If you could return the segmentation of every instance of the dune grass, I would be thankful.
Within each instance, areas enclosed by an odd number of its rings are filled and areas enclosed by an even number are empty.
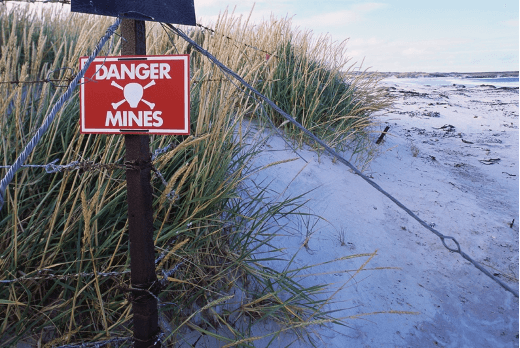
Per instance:
[[[250,96],[241,92],[215,67],[195,52],[191,57],[191,136],[151,136],[151,151],[171,145],[168,151],[154,159],[154,167],[165,177],[166,185],[157,177],[153,177],[155,245],[158,258],[156,271],[164,286],[160,296],[160,314],[165,343],[175,345],[189,332],[212,336],[222,344],[249,346],[256,340],[267,338],[253,336],[253,327],[258,321],[273,320],[279,328],[270,333],[268,341],[285,331],[292,331],[301,339],[310,339],[307,330],[310,326],[339,321],[324,309],[327,301],[314,296],[324,291],[324,284],[306,288],[291,276],[296,273],[289,259],[284,271],[276,271],[261,264],[283,257],[280,249],[271,243],[280,227],[275,223],[279,217],[298,213],[304,202],[299,196],[279,202],[270,198],[266,187],[248,188],[246,178],[255,170],[250,161],[258,150],[242,125],[244,118],[262,120],[261,110]],[[61,165],[82,160],[85,169],[48,174],[41,168],[25,168],[19,171],[6,191],[5,204],[0,214],[0,280],[12,280],[0,285],[0,342],[5,346],[22,341],[51,346],[131,336],[131,316],[125,177],[123,168],[124,146],[120,135],[83,135],[79,133],[79,100],[77,93],[63,108],[28,160],[30,164],[46,164],[58,159]],[[290,23],[285,20],[253,27],[235,17],[224,15],[214,24],[215,32],[197,28],[189,30],[189,34],[227,65],[299,118],[303,124],[337,146],[366,135],[365,125],[370,125],[370,113],[386,105],[386,97],[372,88],[377,78],[370,75],[345,75],[341,67],[316,58],[330,46],[312,48],[309,42],[303,45],[298,34],[290,35]],[[24,8],[9,10],[0,4],[0,81],[31,81],[49,78],[63,80],[50,83],[0,83],[0,163],[5,166],[14,162],[63,91],[62,87],[78,68],[79,57],[89,54],[97,41],[112,22],[111,18],[46,11],[41,18]],[[159,24],[147,28],[147,54],[190,53],[188,45],[164,30]],[[303,138],[269,111],[273,123],[284,128],[297,141],[303,144]],[[119,55],[120,39],[115,37],[102,54]]]
[[[293,116],[297,121],[331,146],[344,150],[345,146],[359,143],[363,137],[367,137],[367,129],[373,122],[371,115],[375,111],[388,107],[391,101],[386,95],[377,90],[377,83],[381,80],[377,74],[358,71],[345,55],[347,41],[340,43],[332,43],[328,37],[313,38],[312,32],[291,32],[289,28],[280,27],[276,30],[285,30],[284,39],[277,47],[275,53],[268,58],[275,61],[264,70],[264,80],[259,83],[262,92],[284,110]],[[268,111],[277,126],[283,125],[284,130],[295,138],[299,144],[308,142],[304,135],[293,125],[287,122],[273,111]]]

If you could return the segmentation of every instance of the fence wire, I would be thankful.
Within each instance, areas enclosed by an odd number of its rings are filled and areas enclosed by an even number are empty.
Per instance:
[[[70,280],[68,279],[83,277],[83,278],[92,277],[119,277],[125,274],[130,274],[129,270],[121,272],[105,272],[89,273],[85,272],[70,274],[61,274],[47,273],[53,271],[49,269],[41,269],[36,272],[36,275],[32,276],[27,275],[18,278],[10,279],[0,280],[0,284],[8,284],[17,283],[29,280],[30,281],[56,280]]]
[[[74,161],[70,163],[63,165],[56,164],[60,159],[56,159],[48,164],[40,165],[21,165],[20,168],[41,168],[45,169],[46,173],[50,174],[55,173],[66,171],[81,170],[85,171],[104,170],[110,170],[123,169],[127,167],[123,164],[111,163],[97,163],[90,161]],[[0,166],[0,168],[11,168],[11,166]]]
[[[196,23],[197,26],[203,29],[222,36],[227,39],[230,40],[237,42],[237,43],[255,50],[266,54],[267,59],[271,58],[269,57],[274,57],[278,58],[278,56],[272,52],[269,52],[264,50],[248,44],[237,40],[237,39],[233,38],[221,33],[216,32],[215,30],[198,23]]]
[[[45,3],[43,4],[52,3],[57,3],[70,5],[72,1],[68,0],[0,0],[0,3],[14,2],[27,3]]]
[[[60,82],[67,81],[67,85],[59,85],[54,87],[67,87],[69,82],[70,83],[72,79],[68,78],[58,79],[51,79],[45,78],[47,79],[39,80],[16,80],[4,81],[0,81],[0,84],[11,84],[15,85],[24,84],[35,84],[50,83],[54,85],[54,82]]]
[[[105,347],[110,345],[114,347],[118,347],[122,344],[133,341],[133,337],[116,337],[118,338],[114,338],[101,341],[84,343],[73,344],[69,344],[56,347],[57,348],[98,348]]]
[[[97,56],[108,39],[112,36],[119,26],[121,22],[121,18],[117,18],[114,24],[108,28],[104,36],[102,37],[82,69],[70,84],[65,92],[54,106],[51,111],[44,120],[42,125],[38,130],[24,150],[18,157],[14,164],[10,168],[0,183],[0,211],[4,204],[5,191],[8,185],[12,180],[16,171],[18,171],[40,140],[65,102],[69,99],[80,80],[84,75],[91,63]]]
[[[377,190],[384,195],[418,222],[425,228],[440,238],[443,244],[449,251],[458,253],[482,272],[516,297],[519,297],[518,292],[513,289],[496,277],[479,263],[462,251],[458,242],[454,237],[447,236],[436,230],[420,218],[402,203],[365,175],[322,140],[304,127],[291,116],[281,109],[272,101],[258,91],[244,80],[237,74],[199,45],[181,30],[170,24],[164,24],[171,30],[190,44],[200,53],[206,57],[222,71],[226,74],[236,79],[249,90],[255,94],[261,99],[315,142],[323,147],[327,152],[349,168]],[[456,247],[451,247],[446,244],[448,240],[452,240]]]

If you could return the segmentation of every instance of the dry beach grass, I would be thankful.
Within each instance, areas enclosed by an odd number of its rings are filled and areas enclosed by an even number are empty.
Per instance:
[[[186,137],[152,136],[152,149],[173,146],[154,161],[154,166],[166,179],[167,185],[157,178],[153,179],[155,243],[157,254],[165,254],[156,267],[160,279],[169,270],[161,295],[161,323],[167,344],[181,343],[188,332],[210,336],[224,344],[245,346],[258,339],[267,344],[282,332],[292,331],[297,339],[310,339],[307,328],[326,323],[339,322],[324,304],[331,300],[313,296],[324,291],[325,283],[304,287],[293,277],[299,270],[289,259],[283,272],[267,267],[263,263],[280,258],[280,247],[271,244],[272,238],[284,226],[276,226],[277,218],[299,213],[304,201],[298,196],[278,201],[269,199],[266,185],[255,186],[254,195],[244,188],[244,179],[260,169],[253,166],[251,160],[259,148],[259,143],[251,143],[242,121],[254,119],[261,124],[268,124],[257,103],[225,78],[220,70],[191,50],[187,44],[157,24],[149,26],[147,37],[148,54],[191,53],[192,86],[191,95],[192,136]],[[79,102],[77,94],[60,112],[49,130],[27,161],[31,164],[46,164],[58,159],[60,164],[83,161],[84,169],[47,174],[42,168],[23,168],[15,177],[5,194],[6,203],[0,213],[0,280],[16,280],[0,286],[0,328],[2,345],[13,345],[22,339],[34,345],[53,346],[131,336],[131,309],[128,296],[129,272],[124,172],[121,167],[124,150],[120,136],[80,135],[78,122]],[[362,163],[368,162],[367,127],[373,122],[372,113],[389,105],[390,101],[384,90],[378,88],[378,76],[369,73],[351,74],[343,46],[336,46],[292,29],[288,20],[274,19],[254,28],[242,19],[223,14],[213,26],[215,30],[191,29],[189,34],[225,64],[254,85],[336,148],[352,148]],[[111,22],[110,18],[46,11],[41,18],[22,7],[11,11],[0,5],[0,81],[31,81],[49,78],[63,80],[55,83],[0,83],[0,102],[1,166],[13,163],[63,90],[60,86],[77,70],[79,57],[88,54]],[[301,135],[267,109],[271,121],[289,134],[297,146],[305,142]],[[259,338],[252,335],[254,325],[265,319],[277,324],[269,334]],[[118,55],[121,41],[116,37],[105,51],[106,55]],[[356,267],[363,267],[373,255],[351,255],[364,260]]]

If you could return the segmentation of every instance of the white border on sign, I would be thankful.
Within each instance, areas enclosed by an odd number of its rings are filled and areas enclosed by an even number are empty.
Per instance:
[[[85,109],[84,88],[85,84],[90,82],[90,77],[83,77],[81,80],[80,95],[81,107],[81,133],[94,134],[161,134],[165,135],[170,134],[180,134],[185,135],[189,134],[190,121],[189,114],[190,103],[189,94],[189,55],[153,55],[151,56],[122,56],[96,57],[91,64],[91,65],[96,62],[99,63],[118,61],[122,58],[126,60],[130,60],[134,58],[137,60],[141,60],[145,57],[147,61],[162,60],[184,60],[184,98],[185,102],[184,115],[184,121],[185,127],[182,129],[157,129],[143,128],[138,130],[126,131],[121,131],[117,129],[113,129],[103,128],[99,129],[95,128],[85,128]],[[80,57],[80,69],[82,69],[89,57]]]

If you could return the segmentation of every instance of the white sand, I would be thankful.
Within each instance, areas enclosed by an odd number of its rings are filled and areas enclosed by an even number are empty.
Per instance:
[[[317,221],[305,247],[307,225],[312,227],[317,220],[294,218],[285,229],[287,235],[276,239],[277,246],[286,248],[287,256],[299,251],[295,261],[299,265],[315,264],[354,254],[378,252],[366,267],[396,267],[400,269],[362,271],[335,295],[335,303],[327,305],[328,309],[346,309],[335,315],[342,316],[391,310],[420,312],[416,315],[380,314],[345,321],[349,327],[328,326],[334,330],[318,329],[317,347],[518,347],[518,300],[460,256],[445,249],[440,240],[342,164],[334,163],[326,154],[319,157],[314,152],[304,150],[299,153],[310,162],[307,166],[302,159],[262,171],[254,180],[272,181],[270,188],[288,198],[315,189],[305,197],[310,200],[303,212],[317,213],[327,221]],[[455,237],[467,254],[490,268],[502,280],[518,291],[519,161],[518,143],[519,109],[518,89],[499,89],[491,87],[427,86],[386,82],[397,99],[396,109],[381,115],[381,129],[390,124],[390,133],[379,147],[382,152],[365,172],[376,182],[443,234]],[[327,273],[302,278],[302,285],[331,283],[331,292],[341,287],[354,272],[368,257],[345,260],[312,269],[306,273]],[[280,138],[275,135],[257,161],[258,166],[296,156]],[[273,344],[283,346],[291,342],[291,337],[285,337]],[[302,341],[296,341],[292,347],[306,346]],[[344,235],[343,246],[340,240],[342,231]],[[262,330],[272,330],[269,325]],[[283,264],[271,265],[280,268]]]

